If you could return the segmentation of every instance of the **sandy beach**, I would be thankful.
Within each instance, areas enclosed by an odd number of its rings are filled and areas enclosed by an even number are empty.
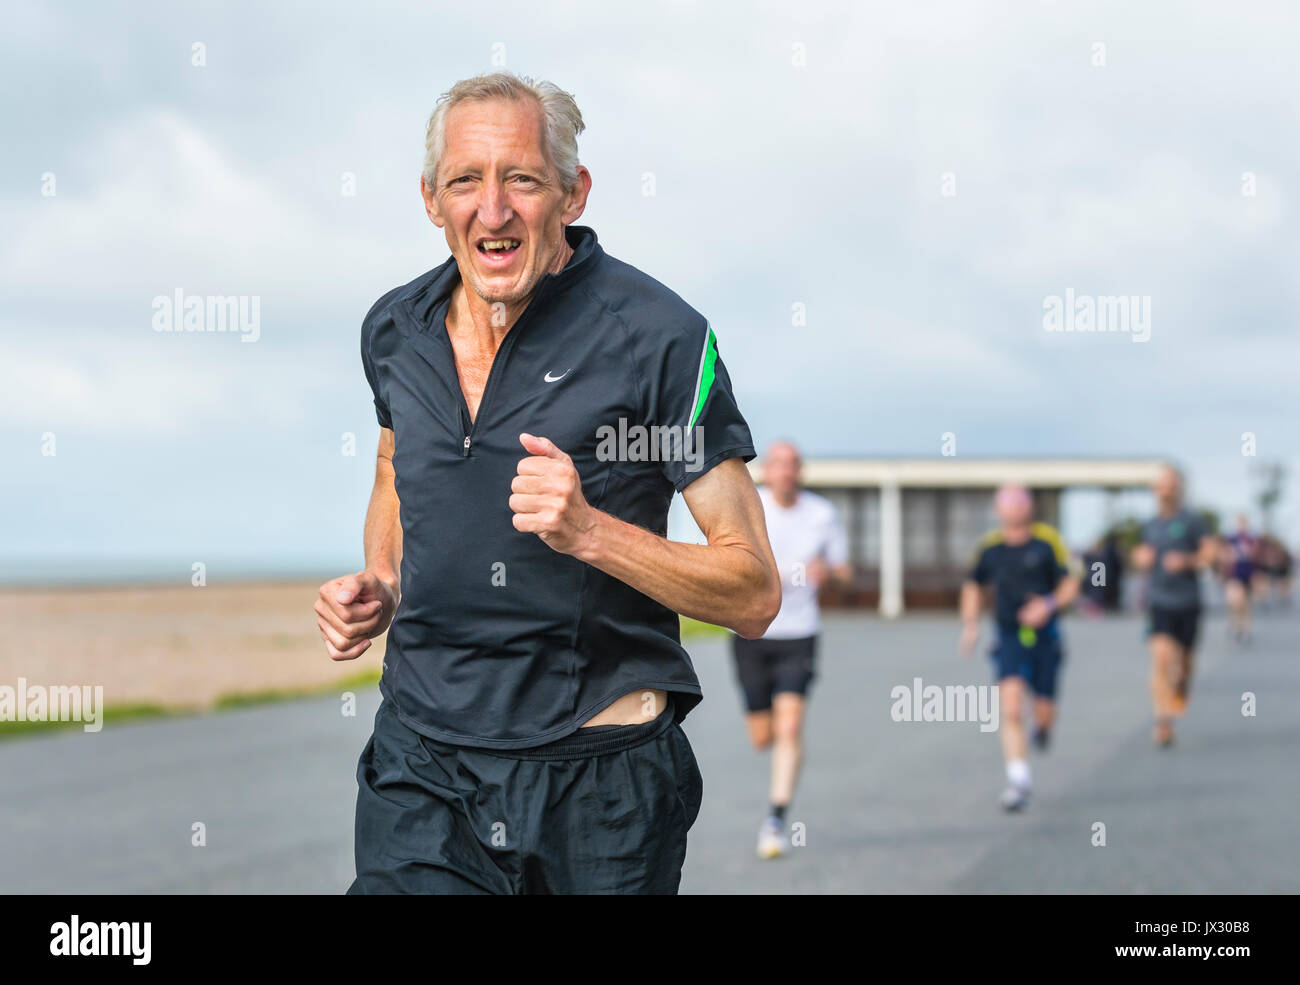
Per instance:
[[[383,662],[383,638],[357,660],[337,663],[327,658],[312,609],[320,581],[245,583],[207,586],[87,587],[22,590],[0,589],[0,684],[14,685],[19,677],[44,685],[103,685],[105,705],[157,704],[172,708],[207,708],[222,697],[319,688],[367,672],[377,672]]]

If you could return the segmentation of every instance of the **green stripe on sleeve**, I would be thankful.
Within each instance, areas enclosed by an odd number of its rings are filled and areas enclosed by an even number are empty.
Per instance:
[[[717,356],[716,337],[710,325],[707,332],[697,380],[696,393],[688,428],[693,428],[706,403],[715,380],[715,367]]]

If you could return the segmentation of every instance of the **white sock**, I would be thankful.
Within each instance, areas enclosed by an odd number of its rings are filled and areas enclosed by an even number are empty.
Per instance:
[[[1009,782],[1020,789],[1028,789],[1031,785],[1031,773],[1029,763],[1025,760],[1013,760],[1006,763],[1006,775]]]

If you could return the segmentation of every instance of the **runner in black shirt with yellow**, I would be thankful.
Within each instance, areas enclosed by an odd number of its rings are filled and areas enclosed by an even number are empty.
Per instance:
[[[1001,526],[982,538],[961,594],[960,608],[963,625],[961,648],[966,656],[973,652],[979,636],[979,617],[986,587],[992,589],[996,636],[991,652],[999,688],[1000,729],[1007,783],[1000,800],[1005,810],[1014,811],[1025,808],[1032,785],[1023,717],[1027,689],[1033,692],[1034,744],[1045,751],[1054,724],[1058,674],[1064,656],[1057,614],[1071,604],[1079,591],[1078,578],[1072,573],[1070,555],[1058,533],[1046,524],[1033,522],[1033,500],[1024,487],[1009,485],[998,489],[994,504]]]

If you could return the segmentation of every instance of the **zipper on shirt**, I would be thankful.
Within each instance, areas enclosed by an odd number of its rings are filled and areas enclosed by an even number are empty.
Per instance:
[[[463,459],[469,457],[472,442],[471,437],[473,429],[469,419],[467,402],[464,398],[463,391],[461,391],[462,399],[461,407],[458,408],[458,415],[460,422],[463,436],[461,456]],[[481,401],[480,403],[480,414],[481,412]]]
[[[493,361],[479,404],[478,413],[471,421],[463,389],[461,389],[462,403],[461,408],[463,437],[461,458],[470,457],[474,434],[479,423],[482,419],[496,380],[504,371],[504,365],[523,325],[530,316],[537,308],[547,288],[556,275],[546,274],[526,309],[509,331]]]

